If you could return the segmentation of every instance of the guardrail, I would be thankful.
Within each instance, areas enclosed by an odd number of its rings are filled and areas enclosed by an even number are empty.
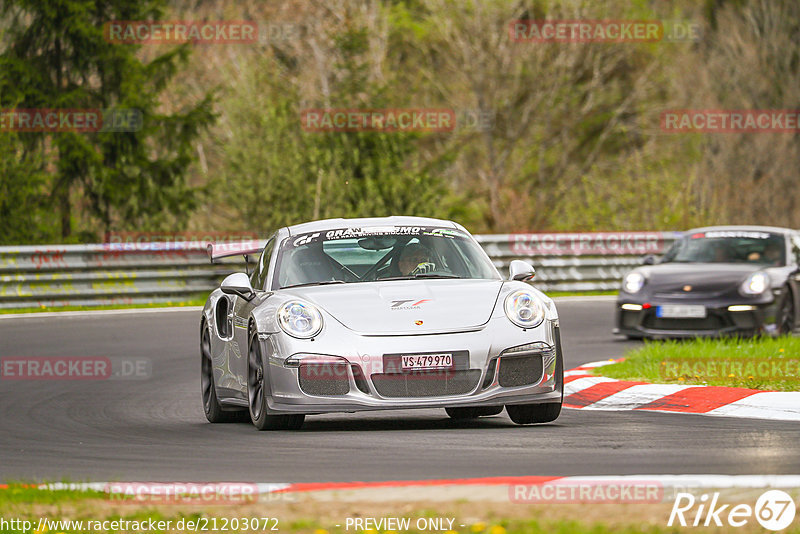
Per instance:
[[[476,235],[475,237],[490,257],[497,268],[505,275],[510,261],[520,259],[528,261],[536,267],[536,275],[533,284],[544,291],[557,291],[580,292],[618,290],[623,274],[642,263],[642,257],[649,254],[660,255],[682,234],[678,232],[614,232],[608,233],[505,234],[501,235]]]
[[[209,261],[205,243],[137,243],[131,247],[109,244],[0,247],[0,308],[56,307],[67,306],[135,304],[178,302],[207,294],[229,273],[244,269],[244,261],[223,261],[212,265]],[[615,290],[625,272],[640,263],[642,255],[662,253],[680,234],[676,232],[630,232],[626,233],[592,233],[479,235],[475,236],[504,275],[512,259],[525,259],[538,269],[534,284],[545,291],[582,291]]]

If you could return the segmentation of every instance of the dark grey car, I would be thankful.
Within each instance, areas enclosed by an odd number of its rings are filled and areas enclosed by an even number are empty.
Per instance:
[[[648,258],[647,264],[630,271],[623,279],[617,302],[615,332],[633,338],[649,337],[656,338],[723,335],[788,334],[797,327],[799,265],[800,261],[800,236],[797,231],[784,228],[756,226],[718,226],[689,230],[673,244],[660,261]]]

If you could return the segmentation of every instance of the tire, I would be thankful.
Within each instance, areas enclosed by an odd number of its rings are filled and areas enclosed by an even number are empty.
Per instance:
[[[564,379],[563,372],[563,358],[561,347],[560,338],[557,338],[556,343],[557,350],[556,367],[555,373],[556,377],[556,387],[561,389],[561,399],[557,402],[535,404],[507,405],[505,408],[511,420],[518,425],[548,423],[556,420],[559,416],[561,411],[563,400],[563,383]]]
[[[210,334],[206,323],[204,320],[201,326],[201,341],[200,345],[201,353],[201,390],[204,412],[207,419],[210,423],[223,423],[244,422],[248,420],[246,411],[239,410],[227,411],[222,408],[217,397],[216,392],[213,370],[213,364],[210,345]]]
[[[474,419],[483,416],[493,416],[501,413],[503,409],[503,405],[499,406],[475,407],[452,407],[444,408],[448,416],[453,419]]]
[[[248,351],[248,370],[247,387],[250,419],[255,427],[260,431],[269,430],[297,430],[301,428],[305,419],[305,414],[275,415],[269,413],[267,406],[267,393],[266,389],[267,379],[264,362],[256,332],[252,331],[249,336]]]
[[[506,410],[511,420],[515,423],[520,425],[552,422],[558,418],[560,414],[562,403],[559,402],[555,403],[532,404],[522,405],[507,405]]]
[[[787,287],[782,301],[778,319],[778,335],[790,335],[793,333],[795,321],[795,312],[793,295],[790,289]]]

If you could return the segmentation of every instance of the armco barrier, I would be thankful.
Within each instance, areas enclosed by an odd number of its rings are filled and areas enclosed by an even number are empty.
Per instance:
[[[649,254],[660,255],[682,234],[678,232],[606,232],[602,233],[556,233],[480,235],[475,236],[495,265],[503,274],[507,273],[508,264],[515,259],[527,260],[536,267],[536,275],[533,284],[544,291],[560,291],[579,292],[617,290],[622,277],[628,271],[642,263],[642,258]]]
[[[200,243],[137,243],[135,247],[125,249],[115,244],[0,247],[0,308],[54,307],[61,306],[136,304],[163,302],[178,302],[207,293],[228,273],[244,269],[244,262],[239,260],[212,265],[209,261],[205,245]]]
[[[140,243],[128,248],[112,244],[18,246],[0,247],[0,308],[13,308],[177,302],[209,292],[229,273],[245,269],[242,259],[210,264],[204,243]],[[481,235],[475,236],[504,275],[512,259],[523,259],[533,263],[537,271],[534,285],[546,291],[582,291],[615,290],[625,272],[640,263],[642,255],[662,253],[680,234],[675,232],[625,232],[619,233],[590,233]]]

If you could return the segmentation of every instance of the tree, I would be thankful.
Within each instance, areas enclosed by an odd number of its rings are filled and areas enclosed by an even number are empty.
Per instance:
[[[139,46],[112,44],[104,39],[103,24],[115,20],[156,20],[162,15],[163,0],[61,0],[54,2],[38,2],[30,0],[4,0],[0,12],[9,25],[0,59],[0,107],[66,109],[132,109],[141,114],[141,130],[125,132],[34,132],[19,134],[26,151],[40,155],[49,179],[49,191],[59,218],[50,223],[59,226],[62,240],[74,240],[76,212],[83,216],[84,238],[97,237],[98,230],[144,229],[178,223],[194,208],[193,193],[186,183],[187,168],[192,160],[192,142],[202,130],[213,122],[212,97],[209,92],[197,104],[179,112],[168,114],[159,112],[161,94],[189,54],[188,45],[181,45],[146,62],[137,57]]]
[[[445,182],[421,155],[419,148],[427,134],[415,132],[305,132],[301,126],[301,112],[310,108],[401,108],[409,105],[409,94],[399,91],[393,72],[383,72],[380,57],[388,51],[380,45],[380,35],[366,28],[375,28],[376,4],[372,3],[363,12],[348,4],[321,6],[323,25],[306,31],[302,38],[283,43],[240,62],[223,72],[230,75],[231,87],[223,96],[221,133],[211,144],[222,148],[219,167],[221,179],[217,185],[228,211],[251,228],[263,234],[279,226],[320,218],[398,215],[448,216],[448,209],[441,199],[448,193]],[[349,21],[343,26],[339,24],[340,19]]]
[[[54,226],[48,224],[48,215],[52,213],[46,193],[47,178],[37,154],[25,151],[23,144],[13,132],[0,133],[0,244],[9,244],[53,241],[57,237]]]
[[[696,62],[687,66],[697,72],[690,97],[697,107],[706,109],[797,110],[800,94],[800,3],[792,1],[751,0],[747,2],[734,2],[716,10],[716,28],[708,32]],[[800,159],[800,137],[795,133],[747,133],[705,134],[701,140],[704,157],[698,166],[697,201],[700,209],[713,214],[716,220],[782,225],[800,227],[800,197],[797,193],[797,166]]]

